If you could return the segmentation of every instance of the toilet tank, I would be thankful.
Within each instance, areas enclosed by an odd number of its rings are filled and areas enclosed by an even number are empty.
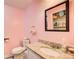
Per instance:
[[[23,47],[26,47],[28,43],[29,44],[30,43],[30,39],[28,38],[26,39],[24,39],[23,42]]]

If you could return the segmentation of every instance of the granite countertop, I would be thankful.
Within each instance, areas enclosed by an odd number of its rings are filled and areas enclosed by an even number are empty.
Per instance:
[[[63,52],[59,49],[56,49],[52,48],[48,45],[44,44],[40,42],[35,42],[37,43],[29,44],[26,46],[37,54],[45,59],[54,59],[52,58],[56,59],[60,59],[58,58],[63,59],[73,59],[75,58],[71,55]],[[51,48],[51,49],[56,51],[61,54],[59,55],[61,56],[50,56],[46,54],[41,51],[40,52],[40,48],[43,48],[41,47]]]

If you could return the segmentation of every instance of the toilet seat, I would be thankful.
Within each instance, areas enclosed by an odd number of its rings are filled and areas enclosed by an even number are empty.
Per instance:
[[[23,47],[17,47],[11,50],[13,51],[10,53],[14,54],[18,54],[24,51],[26,49]]]

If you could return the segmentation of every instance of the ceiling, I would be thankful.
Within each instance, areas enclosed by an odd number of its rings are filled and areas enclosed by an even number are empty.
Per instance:
[[[37,2],[46,1],[52,1],[50,0],[4,0],[4,4],[6,4],[10,6],[16,7],[22,9],[24,9],[33,2]],[[55,1],[57,0],[52,0]],[[62,1],[64,0],[60,0]]]
[[[32,2],[32,0],[4,0],[4,4],[5,4],[15,7],[23,9],[23,8],[28,7],[26,6]]]

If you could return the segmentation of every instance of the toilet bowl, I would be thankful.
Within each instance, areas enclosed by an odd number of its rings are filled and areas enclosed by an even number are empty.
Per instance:
[[[17,47],[13,49],[12,50],[11,54],[14,55],[14,59],[24,59],[24,54],[25,48],[23,47]]]
[[[26,49],[26,45],[29,44],[29,40],[28,39],[24,39],[23,42],[23,47],[17,47],[12,49],[11,54],[15,55],[14,56],[14,59],[23,59],[25,53],[24,52]]]

